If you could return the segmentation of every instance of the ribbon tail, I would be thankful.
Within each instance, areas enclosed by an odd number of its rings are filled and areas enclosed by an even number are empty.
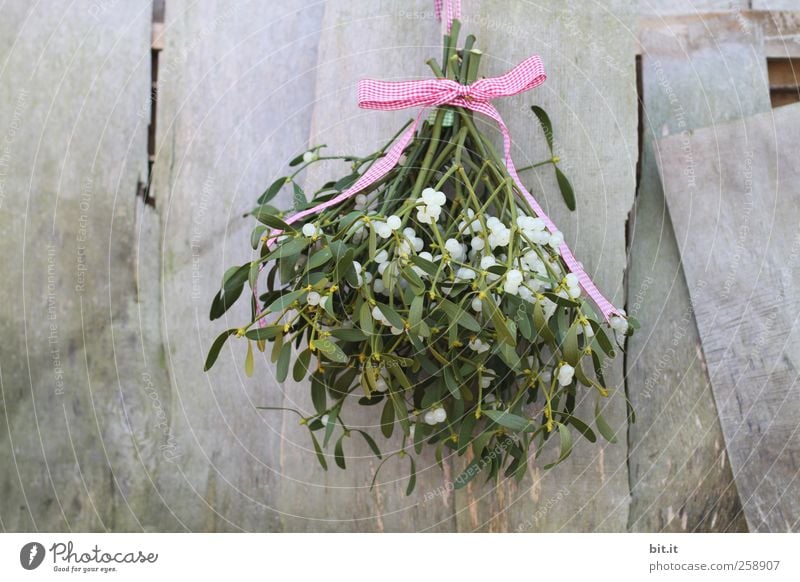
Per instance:
[[[552,233],[559,231],[554,222],[548,217],[539,204],[522,183],[515,168],[511,155],[511,139],[509,131],[496,108],[487,103],[470,107],[496,120],[503,136],[506,168],[523,197],[537,216],[543,220],[548,230]],[[607,322],[611,317],[621,313],[605,297],[600,291],[575,257],[566,243],[562,243],[559,247],[560,253],[570,271],[577,276],[581,286],[601,312]]]
[[[450,32],[453,20],[461,18],[461,11],[460,0],[434,0],[434,8],[435,16],[441,20],[442,26],[442,34],[444,35]]]
[[[335,197],[327,201],[293,215],[285,220],[286,224],[291,224],[303,218],[317,214],[323,210],[333,206],[352,197],[371,184],[381,179],[396,166],[415,133],[419,122],[424,112],[423,108],[411,125],[392,146],[383,157],[379,159],[349,188],[345,190]],[[282,231],[274,229],[267,243],[268,245],[276,240],[281,235]],[[257,278],[252,292],[258,304]],[[262,327],[267,324],[261,318],[258,325]],[[265,265],[260,265],[259,276],[263,269]]]
[[[345,190],[335,197],[318,205],[295,214],[288,218],[285,222],[291,224],[301,219],[318,213],[352,197],[368,186],[381,179],[393,169],[399,161],[401,156],[413,137],[422,114],[421,112],[408,129],[392,146],[383,157],[379,159],[349,188]]]

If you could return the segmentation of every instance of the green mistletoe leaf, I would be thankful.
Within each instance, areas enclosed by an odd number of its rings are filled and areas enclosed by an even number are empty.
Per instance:
[[[544,469],[549,469],[561,463],[571,454],[573,441],[572,440],[572,436],[569,427],[561,423],[557,423],[560,440],[560,453],[558,458],[555,462],[545,466]]]
[[[293,291],[283,294],[269,305],[266,310],[269,313],[276,313],[285,309],[296,301],[306,293],[303,289],[298,291]]]
[[[563,198],[568,209],[572,211],[576,210],[576,201],[574,191],[569,180],[557,166],[555,166],[555,171],[558,185]]]
[[[272,200],[278,193],[284,185],[288,184],[288,178],[284,176],[279,178],[273,182],[261,196],[257,200],[258,204],[262,205],[266,204]]]
[[[342,349],[334,342],[326,338],[319,338],[312,341],[313,348],[318,350],[329,359],[335,362],[342,363],[348,363],[348,357]]]
[[[334,452],[334,456],[336,464],[342,469],[346,469],[345,458],[343,448],[343,440],[346,435],[342,434],[337,441],[335,445]]]
[[[316,456],[320,464],[324,470],[327,470],[327,463],[325,457],[321,448],[313,432],[308,432],[311,436]]]
[[[599,399],[595,408],[595,426],[603,437],[610,443],[616,443],[617,440],[615,432],[605,420],[601,413],[600,404]]]
[[[385,403],[381,417],[381,430],[383,434],[387,439],[391,437],[394,426],[394,420],[395,408],[390,398]]]
[[[208,371],[215,363],[222,348],[229,337],[237,332],[237,329],[229,329],[218,336],[213,343],[208,353],[204,369],[204,371]]]
[[[531,109],[538,119],[544,133],[548,147],[552,156],[553,150],[553,132],[552,123],[547,113],[540,106],[532,106]]]
[[[521,432],[525,431],[531,427],[531,422],[525,418],[506,411],[490,410],[486,410],[482,412],[489,418],[498,424],[517,432]]]
[[[365,432],[360,430],[355,430],[362,436],[369,447],[373,453],[378,459],[382,459],[381,452],[377,444],[374,440],[369,434]]]

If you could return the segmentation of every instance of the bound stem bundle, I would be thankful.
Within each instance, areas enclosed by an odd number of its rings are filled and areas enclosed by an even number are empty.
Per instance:
[[[298,170],[276,181],[261,197],[252,215],[260,223],[251,234],[255,259],[228,271],[210,312],[212,319],[220,317],[241,295],[246,284],[250,287],[251,322],[220,334],[209,352],[206,369],[211,367],[231,334],[247,340],[246,371],[253,374],[254,349],[270,352],[279,383],[291,372],[297,382],[309,377],[313,411],[293,410],[308,429],[320,463],[327,468],[325,449],[333,442],[335,464],[345,469],[347,441],[357,434],[383,462],[396,456],[410,458],[409,494],[415,483],[414,454],[432,446],[439,464],[446,454],[472,452],[474,462],[454,483],[461,488],[484,469],[489,477],[524,477],[529,462],[541,454],[543,442],[557,432],[561,448],[548,467],[569,456],[575,431],[594,443],[597,432],[612,442],[615,434],[600,414],[600,400],[610,394],[603,375],[607,359],[615,357],[614,335],[583,298],[577,277],[569,273],[558,251],[564,235],[550,231],[526,204],[489,139],[476,128],[471,111],[458,107],[438,107],[405,150],[405,159],[382,178],[349,199],[291,226],[270,202],[281,189],[292,185],[297,213],[341,194],[386,153],[388,146],[368,156],[323,156],[316,147],[289,163]],[[481,52],[473,49],[474,37],[468,37],[463,51],[455,51],[459,23],[455,22],[445,39],[443,65],[428,61],[435,74],[469,84],[476,80]],[[296,179],[303,170],[321,160],[339,159],[351,164],[351,171],[342,179],[323,185],[308,202]],[[387,456],[372,433],[349,428],[342,407],[353,400],[372,409],[384,438],[401,435]],[[577,418],[576,403],[590,392],[598,399],[594,419]],[[558,182],[568,204],[575,202],[567,178],[557,169]],[[620,336],[631,331],[629,321],[617,316],[611,325]],[[552,129],[545,113],[535,108],[552,148]],[[266,280],[266,291],[258,296],[258,279]],[[542,163],[556,164],[556,156]]]

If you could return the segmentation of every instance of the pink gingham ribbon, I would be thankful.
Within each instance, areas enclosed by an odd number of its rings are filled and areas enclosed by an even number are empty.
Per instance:
[[[450,31],[453,20],[461,18],[461,5],[460,0],[434,0],[434,6],[436,17],[441,20],[444,33],[449,33]]]
[[[495,120],[500,128],[503,136],[506,168],[520,192],[537,216],[541,218],[551,233],[559,231],[521,181],[511,158],[511,135],[497,109],[489,102],[495,98],[515,95],[534,88],[543,83],[546,78],[540,57],[533,55],[502,76],[482,79],[466,86],[444,78],[413,81],[391,82],[366,79],[358,83],[358,103],[361,108],[386,111],[418,107],[423,108],[408,130],[393,144],[384,157],[375,162],[351,187],[330,200],[295,214],[285,221],[290,224],[344,201],[383,177],[396,166],[403,152],[414,136],[420,119],[426,108],[445,105],[459,106],[485,115]],[[561,255],[570,271],[576,275],[582,288],[598,307],[606,320],[621,313],[600,292],[566,244],[562,243],[559,248]]]

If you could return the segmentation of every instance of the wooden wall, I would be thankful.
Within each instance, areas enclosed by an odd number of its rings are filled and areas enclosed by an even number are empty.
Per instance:
[[[443,473],[428,455],[420,458],[417,492],[405,498],[406,465],[386,465],[373,492],[368,487],[376,465],[366,448],[353,448],[348,471],[319,469],[306,432],[291,416],[258,410],[256,406],[309,406],[306,385],[275,381],[270,362],[258,359],[254,379],[243,376],[244,345],[230,341],[211,373],[202,372],[204,354],[217,333],[242,321],[243,311],[232,310],[224,321],[208,322],[208,307],[226,267],[248,258],[250,222],[241,216],[290,159],[310,143],[327,143],[332,150],[365,152],[394,133],[411,113],[362,112],[355,104],[355,84],[360,77],[401,78],[427,75],[424,59],[439,55],[439,28],[428,0],[400,2],[365,0],[209,1],[167,0],[163,23],[153,37],[151,0],[69,3],[58,0],[45,7],[16,1],[0,8],[0,245],[3,258],[0,315],[0,530],[223,531],[722,531],[746,529],[682,268],[656,169],[653,145],[663,125],[674,122],[654,64],[658,62],[687,102],[708,87],[686,73],[687,56],[670,57],[669,39],[638,35],[639,18],[703,10],[746,10],[747,2],[600,2],[518,3],[478,0],[464,2],[464,28],[478,35],[485,74],[499,74],[533,52],[541,54],[550,75],[545,86],[497,104],[515,138],[514,158],[521,166],[547,157],[530,105],[541,104],[554,120],[556,146],[579,197],[576,213],[565,210],[548,171],[525,178],[603,290],[641,318],[643,330],[608,375],[615,389],[605,412],[620,441],[612,446],[580,443],[570,459],[549,473],[534,467],[522,483],[474,484],[455,494],[448,485],[464,466],[464,458],[447,459]],[[756,86],[736,112],[715,103],[690,117],[694,127],[767,109]],[[636,52],[643,54],[644,147],[640,152]],[[638,409],[640,423],[627,426],[625,395]],[[730,55],[752,45],[733,40],[724,46]],[[753,66],[740,74],[761,70],[757,39]],[[665,364],[660,354],[675,349]]]

